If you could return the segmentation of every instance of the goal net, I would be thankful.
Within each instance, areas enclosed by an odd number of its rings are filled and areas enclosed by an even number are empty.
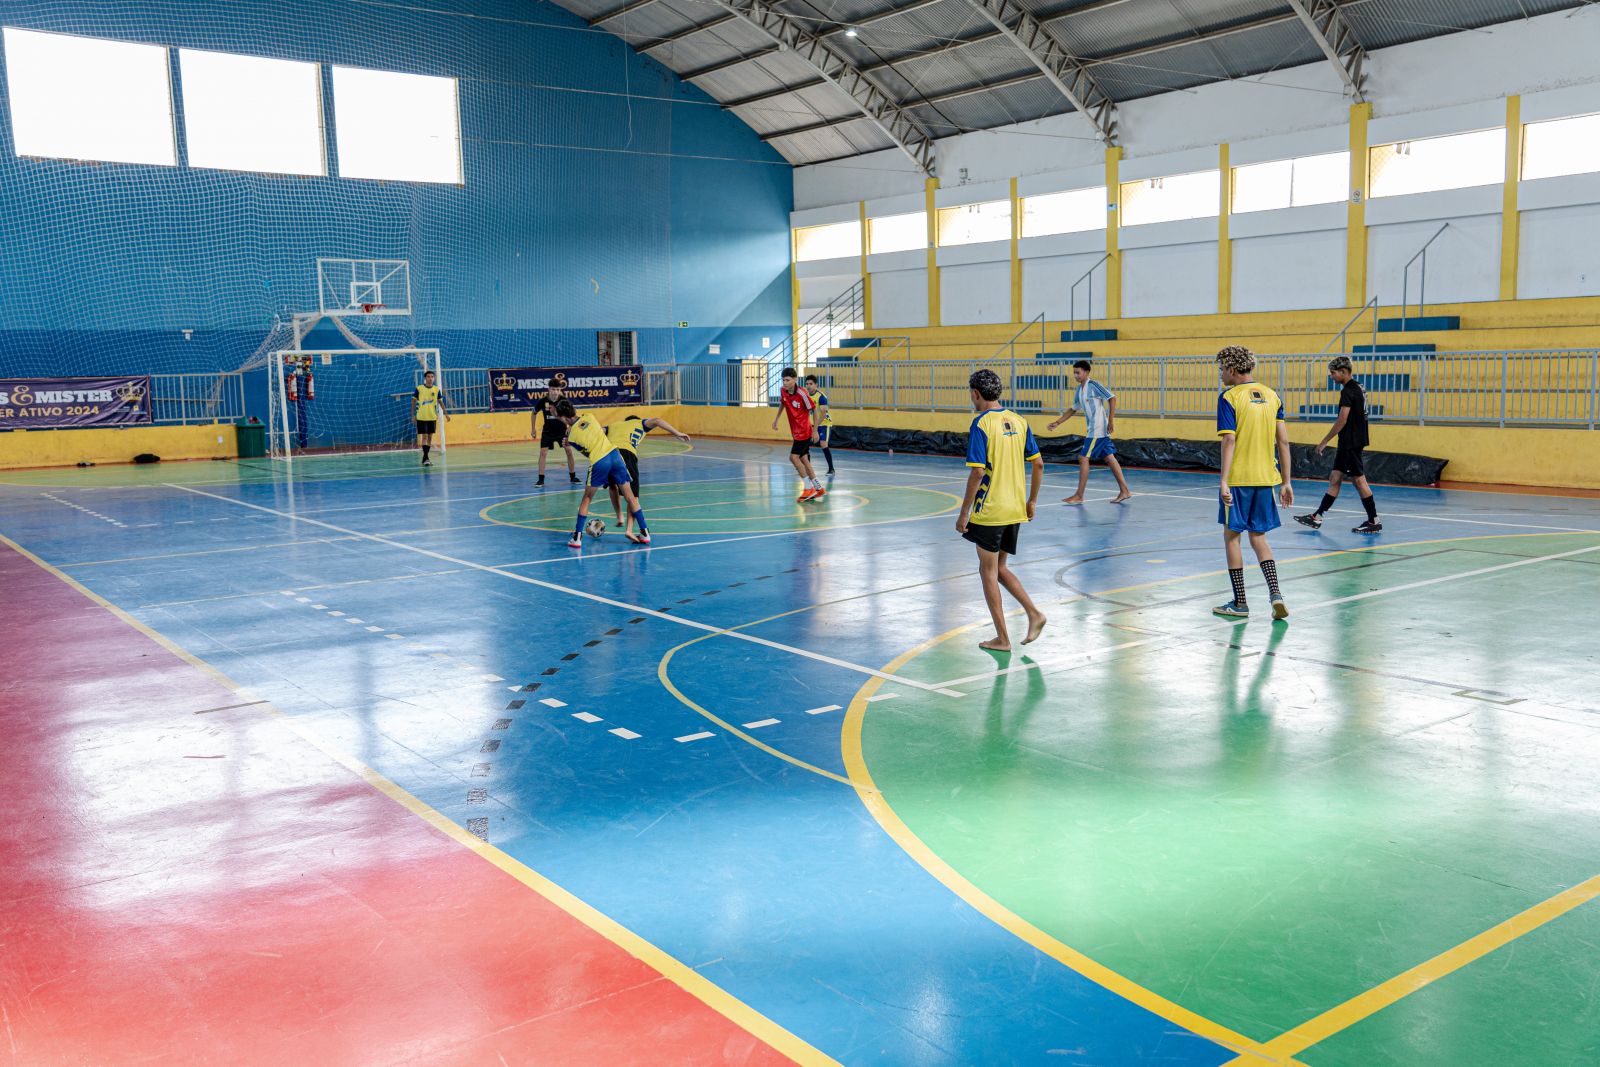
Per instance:
[[[439,349],[420,348],[357,348],[312,350],[285,349],[271,352],[268,376],[269,408],[268,439],[270,455],[290,459],[300,455],[412,449],[416,442],[413,393],[427,371],[433,371],[442,389]],[[443,448],[445,424],[440,419],[434,443]],[[450,398],[441,394],[448,409]]]

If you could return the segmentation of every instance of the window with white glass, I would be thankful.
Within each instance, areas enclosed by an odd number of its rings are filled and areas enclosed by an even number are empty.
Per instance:
[[[176,162],[172,99],[167,49],[163,46],[41,32],[5,27],[3,31],[8,99],[15,151],[18,155],[173,166]]]
[[[1496,184],[1504,181],[1506,132],[1502,127],[1493,129],[1379,145],[1370,150],[1369,194],[1373,198]]]
[[[187,162],[193,167],[301,175],[326,174],[319,64],[180,48],[179,63],[184,103],[184,125]]]
[[[1217,216],[1220,212],[1221,174],[1217,169],[1145,179],[1121,184],[1121,226],[1132,226]]]
[[[1093,187],[1029,196],[1022,200],[1023,217],[1021,234],[1023,238],[1105,229],[1107,213],[1106,191],[1104,186]]]
[[[1239,166],[1232,170],[1233,189],[1232,210],[1234,214],[1344,201],[1347,197],[1349,176],[1349,152],[1335,152]]]
[[[868,219],[868,252],[876,254],[926,249],[928,243],[926,211],[920,211]]]
[[[341,177],[455,184],[463,182],[456,79],[334,66],[332,72],[338,169]]]
[[[940,209],[938,213],[938,244],[948,246],[997,241],[1010,241],[1012,218],[1011,200],[1003,200],[962,205]]]
[[[859,257],[861,253],[859,221],[794,228],[795,256],[797,261],[811,261],[847,257]]]
[[[1576,174],[1600,172],[1600,113],[1531,123],[1524,127],[1522,178],[1527,180]]]

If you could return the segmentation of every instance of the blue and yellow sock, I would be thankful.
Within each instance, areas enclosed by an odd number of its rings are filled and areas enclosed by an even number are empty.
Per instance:
[[[645,521],[644,514],[642,508],[633,512],[632,516],[638,532],[642,536],[647,536],[648,532]]]
[[[572,540],[580,540],[587,519],[586,515],[579,513],[577,517],[573,534]]]

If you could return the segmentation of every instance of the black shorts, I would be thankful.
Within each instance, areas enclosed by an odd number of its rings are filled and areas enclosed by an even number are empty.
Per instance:
[[[1351,478],[1364,476],[1363,450],[1359,448],[1352,448],[1338,447],[1332,468]]]
[[[553,419],[545,419],[541,433],[540,446],[545,450],[563,445],[566,441],[568,428],[563,422]]]
[[[795,440],[792,445],[791,450],[791,455],[799,457],[809,457],[810,451],[812,445],[809,440]]]
[[[437,420],[416,420],[416,431],[419,436],[424,435],[431,435],[435,433],[437,428]]]
[[[622,456],[637,497],[639,485],[638,458],[635,452],[624,449],[618,449]]]
[[[1016,523],[1002,526],[984,525],[969,523],[966,531],[963,535],[964,539],[976,545],[985,551],[1015,555],[1017,551],[1019,534],[1021,523]]]

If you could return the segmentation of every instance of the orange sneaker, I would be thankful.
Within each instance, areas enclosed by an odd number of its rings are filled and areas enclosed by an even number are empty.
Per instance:
[[[815,490],[814,489],[812,499],[815,500],[820,500],[826,496],[826,490],[819,488]]]
[[[797,498],[797,502],[805,502],[812,499],[817,495],[817,491],[807,487]]]

